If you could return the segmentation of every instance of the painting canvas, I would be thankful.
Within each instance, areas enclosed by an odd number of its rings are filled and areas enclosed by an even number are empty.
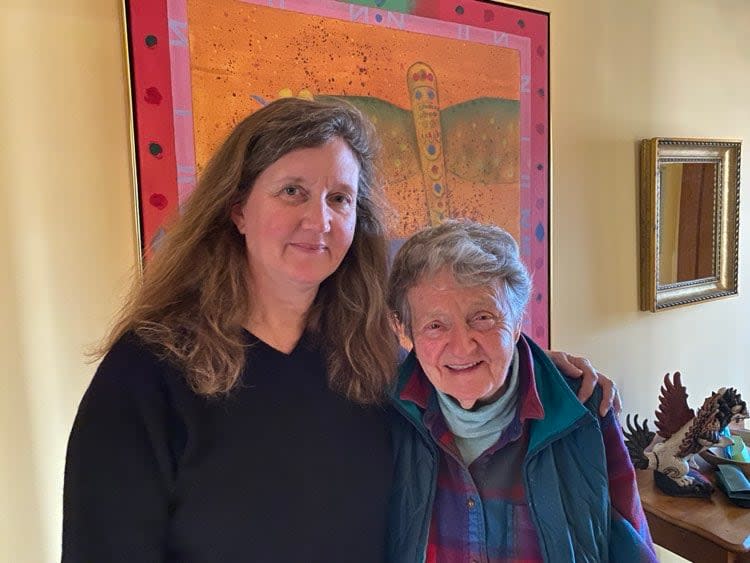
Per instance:
[[[549,259],[548,14],[477,0],[381,0],[344,2],[328,0],[131,0],[126,6],[131,64],[141,241],[146,259],[193,188],[207,160],[236,122],[279,97],[341,97],[361,109],[374,123],[383,147],[380,171],[394,215],[388,229],[394,249],[415,230],[451,218],[466,217],[503,226],[519,241],[522,256],[533,276],[534,290],[524,330],[543,346],[549,346]]]

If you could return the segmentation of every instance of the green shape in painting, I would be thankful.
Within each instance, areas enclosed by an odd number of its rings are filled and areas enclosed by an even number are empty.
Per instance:
[[[347,3],[370,7],[396,12],[407,13],[413,13],[415,3],[414,0],[345,0]]]

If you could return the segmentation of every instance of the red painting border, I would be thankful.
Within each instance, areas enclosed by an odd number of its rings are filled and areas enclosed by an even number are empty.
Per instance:
[[[166,0],[128,1],[125,6],[128,28],[128,44],[130,56],[132,104],[137,170],[136,169],[140,237],[144,258],[148,258],[152,246],[147,242],[156,239],[158,232],[177,208],[178,199],[170,67],[169,34]]]

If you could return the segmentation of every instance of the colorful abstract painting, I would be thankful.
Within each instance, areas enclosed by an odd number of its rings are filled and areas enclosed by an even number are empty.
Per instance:
[[[548,84],[548,14],[483,1],[383,0],[348,2],[324,0],[130,0],[127,10],[132,67],[141,237],[146,258],[164,232],[166,221],[189,195],[204,164],[234,125],[248,114],[281,97],[342,97],[363,110],[375,124],[383,147],[380,169],[389,201],[395,212],[389,228],[394,247],[418,229],[456,216],[502,225],[520,242],[523,258],[534,277],[534,292],[524,330],[545,347],[549,344],[549,286],[548,193],[549,189]]]

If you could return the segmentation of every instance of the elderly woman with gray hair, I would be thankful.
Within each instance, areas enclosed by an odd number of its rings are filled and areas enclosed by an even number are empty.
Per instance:
[[[394,453],[398,470],[392,498],[390,561],[413,563],[573,561],[657,561],[637,491],[634,472],[614,413],[597,414],[600,391],[582,405],[575,396],[579,382],[561,375],[542,350],[520,331],[531,288],[531,280],[512,237],[502,229],[467,221],[450,221],[417,233],[397,252],[389,283],[389,303],[415,348],[401,365],[394,400],[399,415],[393,429]]]

